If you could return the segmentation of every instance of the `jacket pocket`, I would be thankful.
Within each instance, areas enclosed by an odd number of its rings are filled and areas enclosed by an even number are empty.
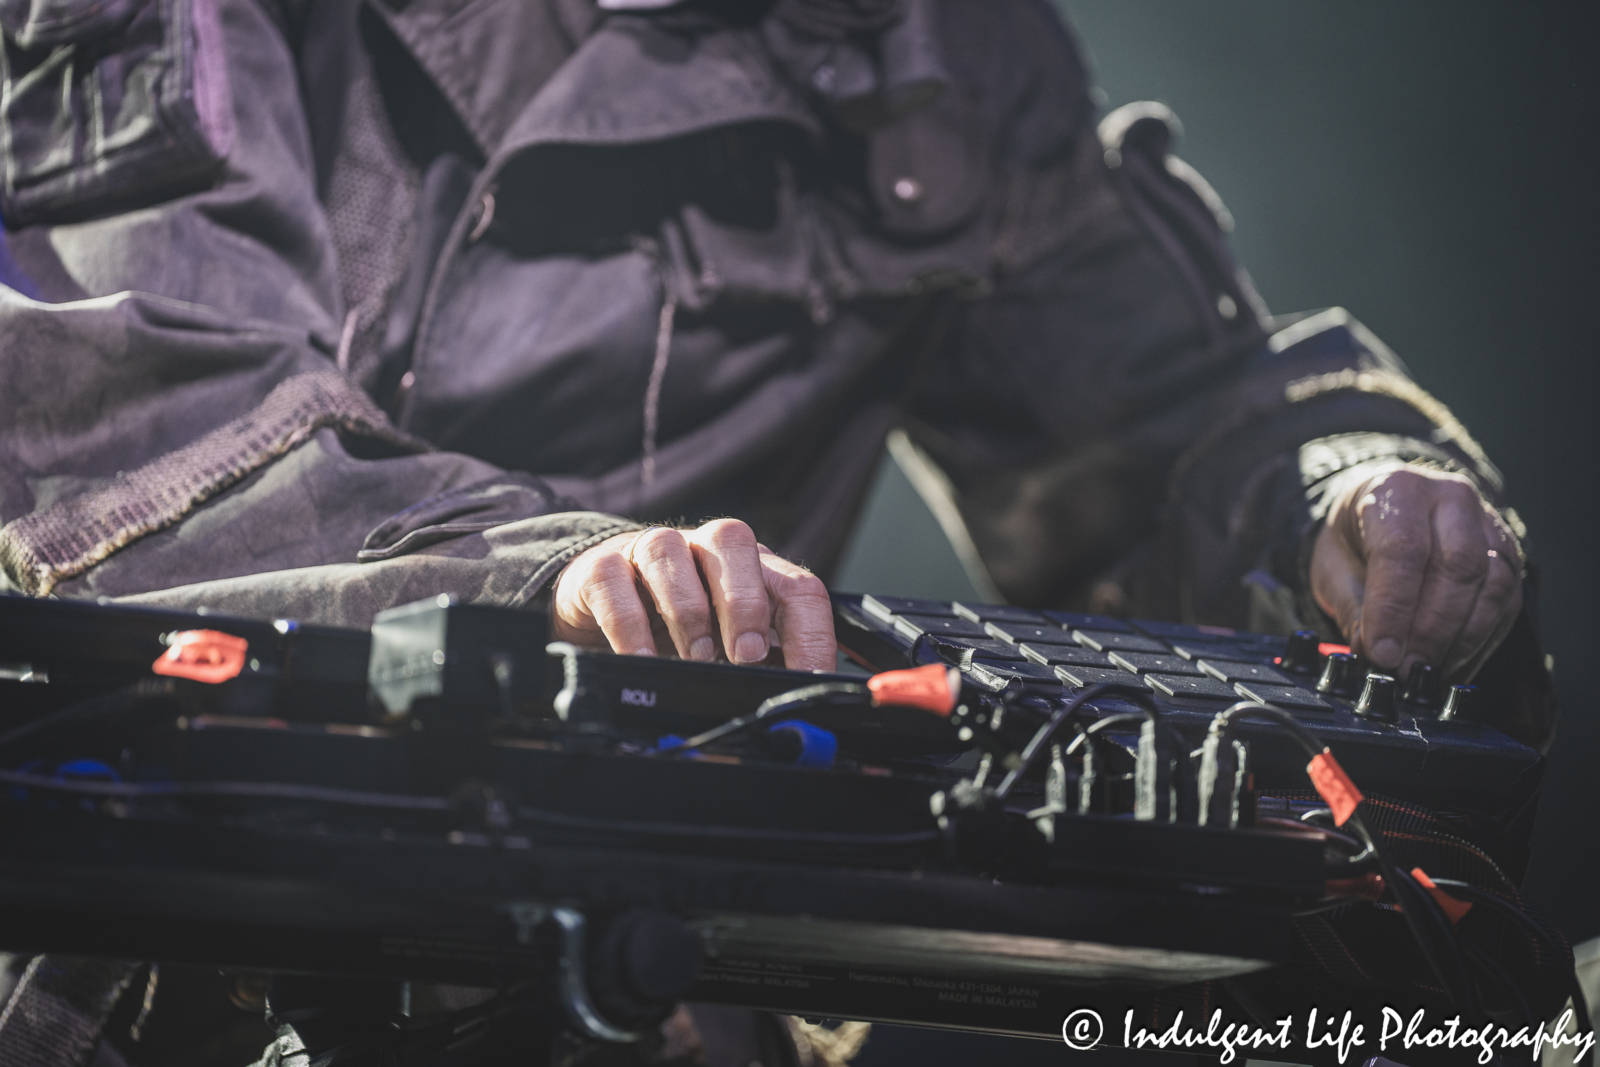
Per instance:
[[[66,222],[152,203],[212,184],[234,140],[233,114],[217,0],[148,0],[124,23],[85,22],[71,37],[33,33],[29,24],[2,17],[15,11],[0,7],[0,149],[4,170],[0,209],[7,227]]]

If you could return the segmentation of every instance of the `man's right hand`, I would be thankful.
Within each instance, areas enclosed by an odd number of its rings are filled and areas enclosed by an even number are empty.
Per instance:
[[[719,518],[690,531],[654,526],[608,539],[576,556],[558,576],[553,592],[554,638],[626,654],[654,655],[667,646],[683,659],[714,661],[720,653],[735,664],[760,664],[779,646],[785,667],[801,670],[834,670],[837,661],[830,596],[819,578],[761,546],[745,522]]]

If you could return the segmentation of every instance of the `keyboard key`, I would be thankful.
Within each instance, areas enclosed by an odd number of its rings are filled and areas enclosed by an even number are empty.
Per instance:
[[[1115,669],[1106,653],[1098,652],[1075,645],[1060,645],[1023,643],[1017,646],[1022,654],[1030,660],[1048,665],[1066,664],[1111,669]]]
[[[997,661],[974,658],[970,669],[1003,681],[1018,679],[1028,683],[1045,683],[1057,687],[1061,683],[1056,675],[1050,668],[1033,662],[1018,660]]]
[[[1124,621],[1112,617],[1064,611],[1048,610],[1042,613],[1051,621],[1069,630],[1076,629],[1131,633],[1132,629]]]
[[[1023,623],[989,622],[984,625],[989,634],[999,639],[1014,643],[1058,644],[1069,645],[1074,643],[1071,634],[1052,625],[1032,625]]]
[[[1294,687],[1295,681],[1275,669],[1261,664],[1219,660],[1214,662],[1210,660],[1202,660],[1197,663],[1202,671],[1219,680],[1231,683],[1242,682],[1256,682],[1267,685]]]
[[[1136,673],[1157,673],[1181,675],[1196,675],[1201,673],[1201,666],[1174,655],[1164,655],[1149,653],[1121,652],[1112,652],[1109,656],[1109,661],[1126,670]]]
[[[955,637],[946,639],[941,637],[941,642],[947,645],[971,649],[976,657],[1003,660],[1020,660],[1026,658],[1025,653],[1018,646],[988,637]]]
[[[1184,624],[1153,620],[1129,620],[1139,632],[1169,640],[1215,640],[1221,638],[1225,639],[1237,637],[1239,632],[1227,627]]]
[[[1055,676],[1069,686],[1076,688],[1103,683],[1128,684],[1137,686],[1139,683],[1137,678],[1122,670],[1062,664],[1054,667]]]
[[[867,594],[862,599],[861,604],[865,613],[880,620],[892,623],[892,616],[902,615],[951,616],[955,614],[949,603],[928,599],[885,596]]]
[[[979,624],[961,618],[921,615],[899,615],[893,619],[894,630],[911,639],[924,632],[943,638],[984,638],[988,635]]]
[[[1148,674],[1142,676],[1150,687],[1160,693],[1180,697],[1204,697],[1231,700],[1238,700],[1238,694],[1232,686],[1210,677],[1195,675]]]
[[[1019,607],[1004,605],[988,605],[963,602],[957,602],[952,605],[957,615],[979,623],[992,621],[1017,623],[1028,625],[1038,625],[1048,621],[1038,612]]]
[[[1080,646],[1103,652],[1120,651],[1165,654],[1169,651],[1165,644],[1151,638],[1133,634],[1103,631],[1075,630],[1071,634]]]
[[[1234,643],[1218,644],[1183,641],[1174,641],[1171,648],[1180,656],[1189,660],[1227,661],[1257,663],[1270,662],[1271,656],[1265,654],[1261,648],[1252,648]]]
[[[1235,687],[1238,693],[1248,699],[1301,712],[1333,717],[1336,709],[1333,705],[1314,692],[1294,686],[1272,686],[1249,682],[1240,682]]]

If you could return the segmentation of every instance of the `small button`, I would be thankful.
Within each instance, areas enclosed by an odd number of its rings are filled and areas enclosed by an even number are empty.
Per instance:
[[[906,176],[897,179],[894,183],[892,189],[895,198],[903,203],[912,204],[919,202],[925,193],[922,183],[913,177]]]
[[[1238,310],[1236,301],[1226,293],[1219,295],[1217,302],[1217,309],[1223,319],[1230,321],[1236,317]]]

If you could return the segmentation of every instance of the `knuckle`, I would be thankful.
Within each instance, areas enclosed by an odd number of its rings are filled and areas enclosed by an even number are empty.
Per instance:
[[[756,545],[756,540],[753,530],[745,523],[737,519],[723,518],[712,520],[703,524],[697,532],[703,541],[714,548],[727,549],[748,547],[754,549]]]
[[[777,583],[777,588],[780,598],[789,603],[814,600],[827,601],[828,595],[824,583],[809,571],[798,570],[781,575]]]
[[[1442,548],[1439,554],[1438,567],[1440,574],[1447,580],[1456,584],[1479,584],[1485,577],[1490,560],[1485,551],[1477,550],[1461,545],[1450,545]]]

